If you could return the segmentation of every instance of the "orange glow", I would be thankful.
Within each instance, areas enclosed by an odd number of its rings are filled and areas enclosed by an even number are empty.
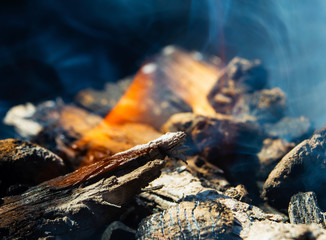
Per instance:
[[[130,122],[146,123],[159,129],[164,123],[173,113],[182,111],[184,109],[177,109],[169,107],[171,100],[178,98],[188,104],[195,113],[212,116],[216,115],[215,111],[208,102],[207,96],[221,73],[221,70],[217,66],[195,60],[191,55],[184,52],[173,47],[168,47],[163,50],[162,54],[158,55],[154,60],[144,65],[138,72],[133,82],[125,94],[120,100],[113,110],[106,116],[105,121],[111,124],[118,124]]]
[[[110,113],[105,117],[104,121],[95,128],[85,134],[81,140],[76,143],[76,148],[87,148],[87,153],[81,166],[89,164],[100,159],[102,155],[112,154],[123,151],[136,145],[145,143],[156,138],[160,135],[159,131],[163,124],[175,113],[189,111],[202,115],[219,117],[208,101],[207,96],[216,83],[218,78],[222,71],[217,65],[210,64],[197,60],[190,54],[182,51],[173,47],[167,47],[156,57],[141,67],[127,91]]]
[[[117,125],[113,124],[109,124],[104,121],[96,127],[87,132],[82,138],[72,146],[74,149],[78,149],[83,153],[86,149],[86,153],[80,166],[81,167],[90,164],[99,160],[106,156],[111,155],[124,151],[137,145],[146,143],[162,135],[160,133],[150,126],[146,124],[130,123],[123,124]]]

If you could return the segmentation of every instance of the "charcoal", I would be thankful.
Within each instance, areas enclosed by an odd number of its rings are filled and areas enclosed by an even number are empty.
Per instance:
[[[32,143],[14,139],[7,139],[3,140],[0,140],[0,178],[1,182],[0,189],[0,195],[3,196],[9,194],[15,194],[20,193],[20,190],[25,190],[29,186],[33,186],[44,181],[63,174],[67,172],[66,165],[62,159],[48,150]]]
[[[256,121],[261,124],[265,123],[276,122],[284,116],[286,108],[286,100],[284,92],[278,88],[271,89],[265,89],[248,94],[245,94],[240,97],[237,103],[234,107],[232,111],[232,115],[240,119],[250,116]]]
[[[182,155],[180,151],[185,137],[185,133],[179,132],[177,133],[168,133],[146,144],[140,145],[110,157],[109,156],[101,161],[81,168],[71,173],[51,179],[31,188],[25,194],[3,198],[3,203],[0,207],[0,231],[3,239],[38,239],[42,238],[53,239],[59,238],[68,239],[94,239],[90,237],[100,228],[115,220],[117,216],[121,215],[123,210],[122,206],[135,196],[141,189],[160,175],[160,171],[164,166],[166,157],[178,158]]]
[[[262,149],[261,150],[257,155],[260,163],[260,168],[258,172],[257,173],[257,178],[264,181],[266,180],[269,174],[274,168],[277,164],[295,145],[294,143],[290,143],[282,139],[274,139],[268,138],[264,140]]]
[[[325,160],[326,146],[325,135],[326,137],[326,130],[324,129],[316,133],[309,139],[305,140],[299,144],[286,155],[282,159],[276,166],[270,174],[264,184],[262,196],[266,198],[270,204],[280,209],[287,209],[291,196],[299,192],[314,191],[319,199],[321,207],[326,207],[326,196],[324,187],[326,183],[326,176],[325,172],[326,164]]]
[[[319,207],[317,202],[317,198],[314,192],[307,192],[303,193],[298,193],[291,197],[291,202],[290,200],[288,211],[290,222],[294,224],[310,224],[314,223],[320,226],[321,227],[325,226],[325,221],[324,223],[325,216]]]
[[[230,209],[223,204],[217,201],[209,201],[205,202],[183,202],[176,206],[172,207],[161,213],[157,213],[144,219],[137,231],[137,239],[183,239],[240,239],[239,234],[237,229],[239,224],[234,218]]]
[[[240,237],[246,239],[251,228],[255,223],[263,221],[271,224],[273,223],[277,223],[284,222],[285,220],[283,216],[279,214],[275,214],[267,213],[263,211],[259,208],[251,204],[245,203],[246,202],[241,202],[235,199],[227,197],[219,197],[218,200],[219,201],[223,204],[227,206],[232,212],[234,217],[240,222],[241,226],[240,230],[239,228],[240,234],[239,232]]]
[[[259,167],[259,162],[256,155],[260,150],[264,137],[262,133],[255,123],[234,121],[229,119],[219,119],[206,117],[189,113],[180,113],[172,116],[163,127],[163,131],[176,131],[178,130],[185,131],[188,136],[187,145],[191,146],[194,150],[193,154],[198,154],[210,162],[216,165],[222,169],[233,184],[244,184],[247,188],[249,192],[256,192],[254,181],[255,175]]]
[[[286,105],[286,99],[285,94],[280,88],[266,89],[267,77],[266,71],[259,61],[253,61],[251,62],[245,59],[235,58],[227,66],[224,73],[219,78],[215,86],[208,95],[208,98],[215,111],[219,113],[230,115],[238,119],[258,121],[259,123],[276,122],[285,115]]]
[[[249,91],[257,90],[261,89],[265,87],[267,83],[267,72],[259,60],[250,61],[248,60],[237,57],[231,60],[227,67],[226,71],[228,78],[233,79],[237,83],[241,84],[244,89],[248,92]]]
[[[242,202],[225,195],[223,195],[213,190],[205,190],[195,195],[185,197],[181,203],[172,205],[166,208],[162,212],[156,213],[144,219],[141,223],[137,232],[139,239],[156,239],[155,237],[159,236],[167,238],[170,230],[177,236],[184,234],[184,236],[191,236],[191,238],[182,238],[185,239],[198,239],[198,233],[202,238],[203,234],[208,234],[205,236],[215,236],[215,238],[204,238],[202,239],[216,239],[217,236],[222,237],[219,235],[214,235],[218,231],[224,229],[225,225],[220,225],[223,221],[229,223],[228,232],[231,230],[231,235],[224,236],[220,239],[227,239],[231,236],[231,239],[246,238],[251,228],[255,223],[263,221],[267,223],[275,223],[284,222],[285,219],[280,214],[267,214],[257,207],[248,203]],[[188,222],[184,213],[187,214],[188,220],[193,221],[197,221],[201,223],[199,228],[194,229],[192,233],[188,231],[189,228],[183,224]],[[215,209],[221,209],[222,205],[224,210],[220,215],[222,222],[218,221],[217,225],[214,225],[214,221],[209,221],[206,219],[211,217],[215,220],[216,214],[213,213]],[[192,214],[193,210],[197,211],[199,206],[201,215]],[[234,219],[233,223],[227,219],[231,220],[232,218]],[[180,221],[176,222],[179,217]],[[231,212],[231,215],[226,213]],[[200,217],[203,215],[207,217]],[[162,226],[164,231],[162,233]],[[189,226],[192,227],[193,223]]]
[[[259,208],[251,204],[245,203],[232,198],[220,198],[219,201],[224,204],[229,208],[230,208],[232,212],[234,217],[240,222],[241,226],[240,230],[240,234],[239,234],[241,238],[246,239],[252,227],[257,223],[261,222],[265,222],[271,224],[277,223],[281,223],[285,222],[284,216],[277,214],[266,213]]]
[[[129,86],[133,78],[134,77],[130,77],[120,80],[115,83],[106,83],[103,89],[100,90],[92,89],[91,88],[82,90],[76,95],[75,100],[78,104],[85,108],[89,111],[104,117],[107,115],[110,110],[114,107],[125,92]]]
[[[244,186],[240,184],[241,185],[235,186],[237,187],[232,187],[228,189],[224,192],[225,195],[240,201],[248,203],[251,203],[252,201],[249,197],[249,195],[247,191]]]
[[[310,225],[298,224],[291,224],[285,223],[269,222],[263,221],[261,222],[254,222],[251,227],[247,238],[244,238],[250,240],[273,239],[296,240],[301,240],[305,239],[314,240],[322,240],[326,239],[326,231],[318,226],[314,224]]]
[[[180,173],[176,171],[164,171],[160,177],[151,182],[147,188],[143,189],[143,191],[139,196],[139,203],[143,205],[151,205],[158,209],[166,209],[176,204],[176,202],[181,202],[185,198],[196,195],[204,191],[210,191],[215,189],[206,188],[202,186],[200,179],[194,176],[190,173],[188,171],[184,171]]]
[[[208,95],[208,99],[215,110],[220,113],[229,114],[231,113],[240,96],[244,93],[248,93],[257,90],[259,90],[265,87],[267,82],[267,72],[258,60],[250,61],[236,57],[228,64],[224,72],[218,79],[216,84]]]
[[[228,181],[225,177],[224,171],[215,165],[211,163],[210,163],[203,157],[196,155],[196,156],[189,158],[187,158],[187,170],[189,170],[192,174],[200,179],[202,185],[206,187],[215,189],[221,191],[225,191],[229,186],[230,188],[230,184]]]
[[[214,162],[221,156],[230,155],[238,152],[239,154],[244,153],[252,154],[259,152],[262,145],[262,141],[264,137],[258,126],[254,123],[248,122],[242,122],[229,119],[220,119],[211,117],[207,117],[191,113],[180,113],[172,116],[163,127],[163,131],[183,131],[187,133],[188,137],[188,143],[191,147],[195,147],[197,149],[197,153],[203,154],[209,162]]]
[[[284,117],[279,121],[274,124],[268,123],[264,124],[264,128],[267,134],[272,137],[276,138],[280,138],[285,140],[289,142],[296,142],[298,143],[303,140],[311,136],[313,129],[310,120],[304,117]]]

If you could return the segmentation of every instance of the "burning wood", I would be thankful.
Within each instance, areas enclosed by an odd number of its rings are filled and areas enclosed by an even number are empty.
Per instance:
[[[159,54],[146,62],[138,72],[130,86],[120,100],[110,98],[106,91],[84,91],[78,95],[79,102],[89,109],[102,113],[105,106],[112,109],[112,102],[117,101],[116,105],[104,119],[77,107],[57,102],[45,105],[22,107],[18,111],[30,111],[26,114],[10,114],[6,122],[14,125],[24,132],[23,122],[36,127],[24,134],[30,139],[60,155],[71,173],[47,181],[20,195],[5,198],[0,210],[0,215],[5,221],[0,222],[1,230],[6,236],[15,235],[19,236],[28,231],[32,234],[47,236],[59,235],[71,237],[86,233],[84,237],[90,236],[98,227],[119,219],[135,230],[139,239],[145,239],[155,236],[169,236],[164,233],[170,230],[177,236],[191,236],[196,235],[237,237],[251,239],[260,228],[269,229],[265,236],[283,234],[295,224],[283,224],[286,218],[278,211],[286,209],[292,195],[296,194],[298,190],[315,191],[322,206],[326,201],[320,187],[323,180],[322,173],[325,135],[323,130],[290,151],[297,143],[313,133],[309,119],[288,116],[285,93],[279,88],[267,89],[267,72],[260,62],[236,58],[226,66],[214,63],[204,56],[200,58],[174,47],[167,47]],[[186,157],[189,164],[170,160],[158,178],[159,170],[163,168],[163,162],[155,159],[161,159],[165,156],[181,158],[179,146],[185,137],[184,133],[169,134],[161,138],[162,132],[176,132],[181,131],[187,134],[186,143],[190,148]],[[189,213],[194,213],[193,220],[201,223],[195,231],[187,231]],[[118,207],[124,204],[141,189],[142,191],[130,205],[130,213]],[[305,233],[319,234],[320,229],[311,227],[304,228],[295,225]],[[310,222],[319,222],[307,207],[299,207],[311,215]],[[216,219],[209,214],[213,208],[224,218]],[[97,104],[85,101],[101,98],[100,112]],[[263,190],[267,201],[272,207],[263,203],[260,195]],[[306,181],[313,172],[319,175],[318,179]],[[169,215],[180,220],[180,224],[170,220]],[[279,233],[274,233],[276,229],[284,229]],[[266,225],[273,225],[275,229],[270,229]],[[270,213],[263,212],[256,205]],[[302,168],[308,171],[295,171]],[[133,221],[126,220],[132,216]],[[297,235],[291,233],[295,240]],[[212,219],[218,222],[211,224]],[[163,212],[150,215],[158,211]]]
[[[126,92],[98,127],[93,129],[83,136],[77,146],[90,145],[90,152],[94,151],[98,152],[102,149],[109,149],[113,154],[126,149],[122,145],[129,143],[128,147],[144,143],[145,140],[151,140],[159,135],[152,127],[159,130],[169,117],[175,113],[192,111],[199,114],[210,116],[220,116],[212,107],[206,98],[222,72],[222,68],[206,62],[198,61],[188,54],[173,47],[167,47],[161,52],[163,53],[147,63],[139,70],[130,86]],[[89,163],[88,159],[84,160]]]
[[[13,237],[17,238],[21,237],[34,238],[57,236],[71,237],[76,236],[86,238],[110,219],[114,219],[120,208],[124,204],[144,186],[159,175],[161,169],[164,165],[164,161],[154,159],[163,159],[167,156],[179,158],[182,157],[182,153],[179,149],[185,137],[184,132],[166,134],[159,138],[147,144],[135,147],[125,152],[120,153],[61,177],[54,178],[30,189],[22,195],[4,198],[0,210],[0,227],[2,235],[4,239]]]
[[[105,121],[110,124],[118,124],[130,122],[146,123],[159,129],[172,114],[178,112],[187,110],[186,105],[188,104],[195,113],[206,115],[215,115],[217,114],[209,103],[207,97],[219,76],[222,72],[222,68],[203,62],[197,61],[188,54],[173,47],[166,47],[163,51],[161,55],[155,56],[153,60],[145,64],[138,72],[130,87],[111,112],[106,116]]]

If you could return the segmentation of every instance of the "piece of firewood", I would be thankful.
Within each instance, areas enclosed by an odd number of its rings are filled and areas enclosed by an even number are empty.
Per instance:
[[[293,195],[289,204],[288,212],[290,223],[295,224],[307,224],[307,225],[315,223],[321,227],[325,228],[325,215],[322,211],[318,205],[317,201],[317,197],[315,193],[313,192],[300,192],[300,193]]]
[[[146,62],[137,73],[133,81],[128,89],[109,114],[106,116],[105,121],[110,124],[118,124],[134,122],[147,124],[159,130],[168,118],[175,113],[192,111],[198,114],[213,116],[218,115],[208,101],[207,96],[215,84],[218,78],[223,72],[221,66],[212,63],[208,61],[201,61],[185,51],[172,46],[168,46],[163,49],[161,53],[155,56],[149,61]]]
[[[163,159],[167,156],[174,158],[182,158],[182,149],[180,149],[185,137],[184,132],[168,133],[155,140],[143,145],[140,145],[88,166],[79,169],[69,174],[45,182],[30,189],[21,195],[4,198],[0,210],[0,235],[5,239],[19,238],[30,239],[58,237],[62,239],[89,239],[96,230],[114,220],[117,215],[121,212],[120,208],[143,187],[160,175],[160,170],[164,165],[164,161],[156,159]]]
[[[220,239],[235,240],[240,239],[239,234],[239,227],[241,230],[241,226],[238,220],[234,218],[231,210],[219,201],[193,202],[189,202],[185,201],[176,206],[174,206],[165,211],[154,214],[144,219],[141,223],[137,233],[137,240],[164,239]]]

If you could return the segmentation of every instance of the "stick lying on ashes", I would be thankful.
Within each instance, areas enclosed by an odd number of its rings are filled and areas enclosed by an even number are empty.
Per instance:
[[[113,221],[120,211],[120,206],[125,203],[151,181],[158,177],[161,169],[164,165],[163,159],[167,156],[184,160],[182,144],[185,140],[185,133],[180,132],[166,134],[146,144],[140,145],[79,169],[69,174],[52,179],[30,189],[21,195],[4,198],[0,210],[0,234],[4,239],[19,238],[29,239],[59,237],[63,239],[70,239],[74,238],[85,239],[91,236],[100,227]]]

